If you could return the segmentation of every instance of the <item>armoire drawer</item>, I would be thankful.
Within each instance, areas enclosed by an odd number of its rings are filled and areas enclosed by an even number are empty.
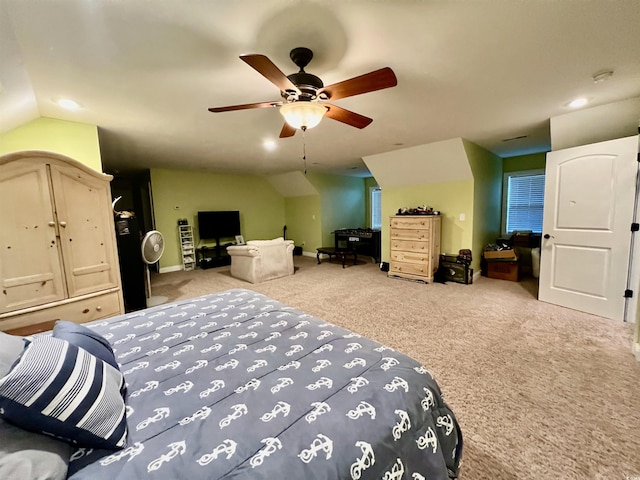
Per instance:
[[[37,308],[27,309],[15,312],[11,315],[6,315],[0,318],[0,330],[15,334],[25,335],[51,329],[56,320],[66,320],[78,323],[84,323],[118,314],[121,312],[119,291],[116,290],[105,294],[72,298],[54,305],[42,305]]]

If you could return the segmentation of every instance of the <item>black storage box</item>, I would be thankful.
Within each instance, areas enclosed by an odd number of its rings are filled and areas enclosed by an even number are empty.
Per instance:
[[[468,264],[446,261],[441,258],[439,268],[442,273],[443,280],[464,284],[473,284],[473,270]]]

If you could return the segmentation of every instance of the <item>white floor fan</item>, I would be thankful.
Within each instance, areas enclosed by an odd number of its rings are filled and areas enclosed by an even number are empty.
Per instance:
[[[167,302],[168,297],[164,296],[151,296],[151,286],[149,265],[154,264],[159,261],[164,251],[164,241],[162,233],[156,230],[151,230],[144,235],[141,245],[142,258],[146,265],[147,283],[147,294],[146,303],[148,308],[162,304]]]

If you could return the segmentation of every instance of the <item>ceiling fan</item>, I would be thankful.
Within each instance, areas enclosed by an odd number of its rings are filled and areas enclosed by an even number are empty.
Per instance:
[[[256,54],[241,55],[240,59],[253,68],[280,89],[280,93],[284,100],[210,108],[208,110],[216,113],[247,109],[271,107],[280,107],[280,112],[286,120],[280,134],[280,138],[290,137],[294,135],[297,129],[305,130],[318,125],[324,116],[361,129],[369,125],[372,119],[329,103],[334,100],[397,86],[397,79],[392,69],[387,67],[327,86],[325,86],[320,78],[303,70],[313,58],[313,51],[304,47],[297,47],[290,51],[290,59],[301,69],[296,73],[285,75],[266,55]]]

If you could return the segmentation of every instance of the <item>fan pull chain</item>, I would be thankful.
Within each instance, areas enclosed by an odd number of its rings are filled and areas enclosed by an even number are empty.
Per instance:
[[[306,143],[305,134],[306,128],[304,128],[302,129],[303,141],[303,153],[304,171],[305,176],[307,173],[306,152]]]

